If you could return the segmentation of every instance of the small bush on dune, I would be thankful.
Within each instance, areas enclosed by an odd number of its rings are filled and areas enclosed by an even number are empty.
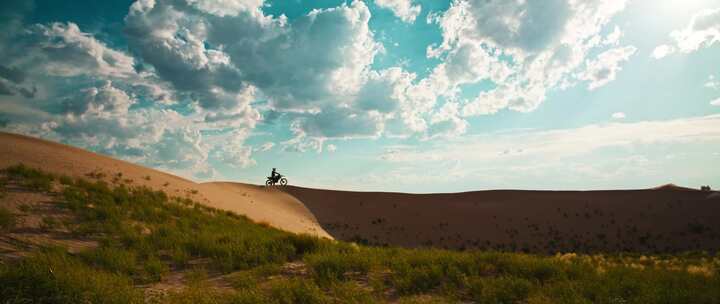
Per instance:
[[[66,175],[63,175],[58,178],[59,182],[63,185],[72,185],[74,181],[73,180],[72,178]]]
[[[87,251],[81,253],[80,256],[86,263],[95,267],[102,268],[112,273],[117,273],[127,275],[133,275],[138,273],[137,258],[135,252],[117,248],[104,248],[99,248]]]
[[[282,304],[306,304],[329,303],[329,299],[324,294],[322,290],[316,285],[312,281],[299,279],[282,279],[272,282],[269,291],[269,296],[273,303]]]
[[[263,293],[257,290],[243,290],[238,292],[229,298],[231,304],[247,304],[268,303],[272,303],[272,301]]]
[[[256,291],[235,292],[219,291],[201,285],[199,286],[191,286],[180,291],[172,292],[156,302],[171,304],[243,304],[268,303],[268,300],[260,293]]]
[[[400,304],[444,304],[455,303],[440,297],[432,296],[422,295],[420,296],[413,296],[401,298],[398,302]]]
[[[6,197],[7,196],[7,192],[5,188],[7,184],[8,181],[6,177],[0,177],[0,199],[2,199]]]
[[[51,190],[54,177],[52,174],[46,173],[36,169],[28,167],[23,164],[17,165],[4,169],[4,173],[10,178],[20,180],[23,186],[39,191],[47,192]]]
[[[140,281],[142,283],[159,282],[162,278],[169,270],[169,268],[167,264],[154,256],[150,256],[142,263],[143,271]]]
[[[377,303],[381,301],[368,290],[355,282],[342,282],[340,283],[333,284],[328,288],[330,297],[332,297],[334,303],[352,303],[356,304],[369,303]]]
[[[306,256],[304,260],[311,267],[314,276],[320,283],[325,284],[346,280],[345,273],[357,273],[361,275],[367,274],[371,266],[371,261],[367,256],[357,253],[348,253],[329,251]]]
[[[565,276],[565,264],[562,263],[556,260],[522,254],[502,254],[496,261],[497,271],[508,275],[517,276],[533,279],[543,282]]]
[[[55,218],[50,216],[46,217],[43,217],[40,223],[40,228],[46,230],[53,230],[58,228],[61,226],[61,222]]]
[[[389,262],[388,266],[392,271],[391,279],[401,294],[420,294],[435,290],[442,289],[449,291],[457,290],[463,287],[468,276],[477,275],[492,264],[477,264],[477,259],[473,254],[431,249],[421,250],[402,250],[392,256],[388,256],[382,259]]]
[[[473,299],[479,303],[495,304],[496,303],[513,303],[524,302],[529,295],[533,285],[530,281],[521,278],[511,277],[499,277],[495,278],[478,278],[471,281],[469,285],[469,290]]]
[[[308,235],[302,234],[297,235],[291,234],[281,239],[281,242],[288,242],[293,245],[295,249],[295,253],[293,258],[301,257],[307,254],[313,253],[317,251],[327,242],[316,237]]]
[[[2,207],[0,207],[0,231],[7,230],[9,230],[13,228],[17,225],[17,216],[7,209]]]

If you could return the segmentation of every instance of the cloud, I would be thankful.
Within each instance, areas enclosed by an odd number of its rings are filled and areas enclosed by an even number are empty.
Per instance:
[[[260,118],[259,113],[248,105],[254,97],[252,88],[246,87],[228,98],[240,99],[240,104],[222,113],[216,113],[194,106],[197,94],[175,91],[158,75],[153,67],[146,67],[130,54],[112,48],[82,30],[75,23],[57,23],[25,25],[18,16],[12,32],[0,35],[0,46],[12,44],[13,48],[0,47],[0,54],[7,59],[0,67],[0,89],[11,97],[3,98],[0,114],[3,130],[52,139],[150,166],[167,169],[188,177],[209,176],[215,172],[208,164],[210,160],[227,160],[242,167],[253,163],[249,149],[243,146],[246,137],[234,136],[231,146],[213,139],[228,134],[247,132]],[[222,114],[233,117],[232,122],[220,123]],[[210,153],[222,146],[226,153]],[[206,136],[201,133],[211,130]],[[149,5],[149,1],[138,5]]]
[[[720,41],[720,8],[718,9],[706,9],[699,12],[692,17],[689,24],[684,29],[671,32],[670,36],[673,40],[672,44],[668,44],[657,46],[652,55],[654,58],[659,59],[676,52],[685,53],[683,54],[691,53],[705,47],[709,47]]]
[[[598,55],[597,59],[588,61],[585,73],[579,78],[581,79],[589,81],[588,89],[593,90],[603,86],[616,79],[618,72],[622,69],[620,64],[623,62],[628,61],[631,56],[636,53],[637,49],[632,46],[627,46],[629,47],[617,48],[606,51]]]
[[[245,12],[255,12],[261,8],[265,0],[188,0],[187,3],[207,13],[222,17],[227,16],[236,16]]]
[[[66,98],[61,105],[63,113],[71,113],[77,115],[83,115],[94,114],[103,116],[127,114],[128,110],[136,101],[129,96],[123,91],[114,87],[111,81],[107,81],[102,86],[89,88],[80,91],[79,95]]]
[[[623,34],[622,30],[617,26],[615,26],[614,30],[609,34],[608,34],[603,42],[603,44],[608,45],[615,45],[613,46],[619,45],[620,39],[622,38]]]
[[[426,139],[431,139],[441,137],[455,137],[464,134],[468,126],[468,123],[460,117],[460,109],[458,103],[447,102],[431,117],[429,130]]]
[[[611,118],[617,120],[625,119],[626,118],[626,114],[622,112],[616,112],[611,115]]]
[[[661,59],[669,55],[670,55],[676,51],[675,47],[668,45],[660,45],[653,50],[651,57],[655,59]]]
[[[388,163],[373,166],[374,170],[346,182],[360,189],[387,189],[387,185],[376,183],[374,178],[401,172],[412,181],[407,187],[399,183],[390,186],[399,191],[416,191],[421,186],[423,192],[446,191],[463,191],[519,187],[535,189],[584,189],[633,188],[649,187],[672,181],[677,182],[717,178],[712,174],[704,174],[699,178],[695,177],[711,160],[707,151],[720,147],[720,131],[716,127],[720,120],[720,115],[705,116],[661,121],[628,122],[616,121],[570,129],[540,130],[529,129],[495,132],[465,136],[440,142],[431,142],[421,145],[390,147],[377,155],[377,160]],[[691,147],[678,155],[677,159],[669,160],[665,157],[669,151],[680,146]],[[441,172],[434,178],[428,178],[426,172]],[[417,163],[422,163],[422,170],[417,169]],[[458,176],[453,178],[446,178],[451,174]]]
[[[525,112],[531,111],[544,101],[549,90],[569,88],[578,82],[577,75],[588,75],[587,80],[593,80],[593,88],[611,81],[615,76],[623,57],[613,56],[618,54],[606,53],[604,58],[590,58],[591,51],[618,44],[622,31],[617,27],[603,39],[601,33],[613,16],[626,8],[626,0],[580,2],[559,0],[539,2],[516,1],[458,0],[444,13],[430,19],[437,22],[442,30],[443,42],[439,45],[429,47],[427,51],[429,57],[445,58],[444,62],[433,70],[434,90],[454,97],[459,86],[489,80],[495,87],[481,93],[464,103],[462,112],[464,116],[491,114],[505,108]],[[628,51],[634,47],[615,48]],[[587,72],[588,68],[595,68],[595,73]]]
[[[40,68],[52,76],[69,77],[83,75],[93,75],[124,78],[132,77],[137,75],[134,68],[134,59],[126,54],[109,48],[86,33],[82,32],[75,23],[53,23],[47,26],[39,24],[30,27],[26,43],[19,48],[19,52],[30,50],[32,52],[23,56],[30,60],[44,63],[40,65],[33,65],[32,68]]]
[[[466,135],[462,139],[448,140],[440,144],[421,149],[403,149],[392,152],[390,156],[381,156],[381,159],[392,161],[404,159],[415,160],[422,159],[440,162],[452,160],[471,161],[497,161],[497,157],[505,151],[513,151],[522,150],[522,153],[513,153],[514,157],[525,159],[559,160],[579,156],[602,149],[613,147],[626,147],[636,145],[650,145],[668,143],[675,144],[695,142],[699,143],[720,141],[720,131],[715,127],[720,121],[720,114],[700,117],[662,121],[626,122],[618,122],[590,125],[573,129],[545,130],[524,130],[476,135]]]
[[[407,90],[415,76],[396,67],[374,72],[370,67],[376,55],[383,50],[382,45],[376,42],[369,28],[370,11],[361,0],[333,8],[314,10],[289,22],[284,16],[267,16],[257,9],[243,9],[219,13],[199,0],[189,6],[162,0],[155,2],[135,2],[125,20],[130,48],[144,64],[149,65],[181,95],[195,99],[207,114],[205,122],[230,122],[240,117],[261,119],[259,115],[245,115],[256,96],[266,99],[265,109],[277,113],[287,113],[283,117],[289,120],[291,129],[299,139],[321,142],[328,138],[376,137],[383,132],[387,121],[392,119],[409,123],[418,123],[410,113],[425,110],[412,106]],[[253,91],[251,98],[247,98],[247,91]],[[312,143],[305,146],[319,146]]]
[[[409,23],[413,23],[421,11],[421,5],[413,5],[413,0],[376,0],[375,3],[379,7],[391,10],[396,17],[400,18],[404,22]]]
[[[253,150],[252,148],[244,144],[250,133],[245,130],[236,130],[222,136],[223,144],[214,146],[213,151],[214,157],[215,159],[232,168],[244,168],[250,166],[255,165],[255,161],[251,157]]]
[[[26,76],[27,76],[25,72],[20,69],[16,67],[6,67],[2,65],[0,65],[0,77],[4,78],[14,83],[21,83],[25,80]]]
[[[707,82],[704,85],[704,87],[715,90],[720,90],[720,80],[717,80],[715,76],[714,75],[710,75],[708,78]]]
[[[717,99],[716,99],[710,102],[710,105],[716,106],[720,106],[720,98],[719,98]]]
[[[255,149],[255,151],[260,152],[265,152],[270,150],[276,145],[272,142],[266,142]]]

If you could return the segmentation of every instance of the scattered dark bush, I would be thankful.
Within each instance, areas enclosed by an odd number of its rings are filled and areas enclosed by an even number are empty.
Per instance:
[[[0,230],[8,230],[14,228],[17,224],[17,216],[7,209],[2,207],[0,207]]]

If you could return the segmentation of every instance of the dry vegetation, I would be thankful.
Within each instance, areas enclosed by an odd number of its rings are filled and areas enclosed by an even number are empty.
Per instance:
[[[407,249],[388,247],[371,247],[292,234],[254,223],[243,216],[206,207],[186,198],[171,197],[164,193],[123,183],[120,175],[116,184],[57,176],[23,166],[15,166],[2,171],[2,196],[8,196],[22,190],[45,193],[62,212],[63,216],[44,217],[36,229],[47,232],[52,231],[65,237],[92,241],[95,245],[76,251],[56,245],[17,248],[28,251],[27,257],[2,259],[0,266],[0,303],[375,303],[379,302],[424,303],[720,303],[720,256],[700,252],[662,256],[629,254],[595,255],[562,254],[549,256],[489,251],[454,251],[438,249]],[[31,206],[6,208],[0,204],[0,230],[4,233],[16,232],[20,218],[39,211]]]

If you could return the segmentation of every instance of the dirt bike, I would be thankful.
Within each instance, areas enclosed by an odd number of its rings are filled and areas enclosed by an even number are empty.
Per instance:
[[[282,186],[286,186],[288,182],[286,178],[282,175],[278,175],[278,177],[274,179],[271,177],[267,177],[267,179],[265,185],[268,186],[274,186],[278,183]]]

